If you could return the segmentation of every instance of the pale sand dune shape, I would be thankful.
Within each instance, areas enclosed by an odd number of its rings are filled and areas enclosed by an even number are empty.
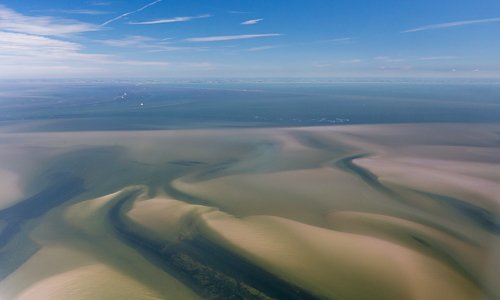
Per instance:
[[[499,138],[498,134],[499,130],[498,124],[465,123],[422,123],[416,124],[382,124],[360,125],[353,125],[334,127],[308,127],[300,128],[297,130],[312,131],[319,134],[326,133],[325,138],[332,131],[342,133],[357,140],[364,140],[373,144],[384,145],[391,148],[397,148],[412,144],[417,145],[449,145],[479,147],[497,147]],[[331,135],[334,139],[336,135]]]
[[[172,232],[164,228],[171,225],[172,220],[190,219],[189,233],[197,232],[219,245],[241,256],[286,280],[322,296],[346,299],[413,299],[417,300],[442,299],[475,299],[481,293],[478,288],[448,265],[434,258],[397,244],[366,236],[328,230],[277,217],[267,216],[253,216],[239,219],[214,209],[197,205],[188,205],[173,199],[157,199],[137,202],[129,213],[127,222],[139,233],[150,237],[154,236],[166,239],[172,239]]]
[[[299,128],[298,130],[312,134],[331,146],[341,145],[346,149],[350,149],[351,155],[363,153],[381,155],[398,156],[404,153],[409,156],[428,158],[470,161],[475,161],[500,163],[499,146],[500,138],[499,133],[499,126],[494,124],[439,123],[441,124],[396,124],[355,125],[336,127]]]
[[[398,157],[392,157],[391,160],[404,164],[414,164],[419,166],[442,171],[466,175],[494,182],[500,182],[500,163],[492,163],[494,162],[487,163],[471,161],[451,160],[422,158],[417,156],[416,157],[406,156],[402,156]],[[500,148],[495,149],[500,152]],[[500,159],[500,154],[497,155]]]
[[[427,145],[412,144],[410,145],[405,145],[400,147],[394,152],[394,156],[401,156],[422,159],[443,160],[448,161],[469,163],[481,163],[485,165],[491,164],[496,165],[500,164],[500,147],[497,145],[488,147],[474,146],[452,145],[441,145],[443,144]],[[462,169],[465,173],[468,169]]]
[[[438,167],[434,167],[423,164],[418,160],[402,160],[378,157],[370,157],[353,160],[355,164],[367,169],[378,177],[379,181],[382,183],[386,182],[403,186],[418,190],[456,198],[465,201],[471,202],[477,205],[494,212],[497,210],[500,204],[500,182],[496,182],[462,174],[451,171],[439,170]],[[500,167],[498,171],[500,175]]]
[[[0,210],[4,209],[13,205],[21,200],[24,196],[23,192],[19,189],[18,184],[19,179],[18,175],[8,170],[0,169]]]
[[[43,223],[32,232],[31,238],[43,247],[0,283],[0,299],[14,299],[16,294],[21,299],[37,300],[44,299],[149,299],[147,295],[153,295],[151,299],[200,299],[197,295],[173,277],[152,265],[138,253],[118,240],[115,236],[108,219],[108,211],[124,194],[132,192],[146,192],[145,186],[133,186],[112,194],[74,204],[61,211],[61,221],[57,219]],[[129,294],[122,294],[128,287],[132,290]]]
[[[398,204],[388,199],[385,195],[374,193],[372,189],[352,175],[331,167],[321,167],[323,168],[284,171],[264,174],[239,174],[224,176],[200,182],[192,182],[186,178],[179,178],[172,182],[173,187],[184,193],[205,199],[222,210],[236,216],[262,215],[262,214],[278,216],[321,227],[327,227],[324,218],[325,212],[332,210],[357,210],[381,212],[386,211],[394,212],[401,208]]]
[[[217,210],[217,208],[198,205],[190,205],[178,200],[163,198],[155,198],[148,200],[135,202],[132,209],[126,214],[133,229],[143,233],[147,238],[155,240],[174,240],[179,238],[180,236],[189,235],[196,229],[196,223],[203,214]]]
[[[494,211],[498,206],[494,165],[484,166],[490,162],[499,163],[498,124],[399,124],[301,128],[102,132],[79,132],[0,134],[1,166],[18,176],[17,185],[27,198],[36,188],[27,184],[50,167],[50,172],[68,171],[84,179],[88,190],[77,201],[105,195],[129,185],[155,183],[155,189],[175,178],[171,185],[180,192],[206,200],[214,207],[190,205],[176,200],[157,197],[153,200],[137,201],[129,213],[127,221],[138,232],[150,238],[174,240],[200,234],[279,276],[321,295],[351,299],[480,299],[479,288],[447,263],[398,239],[385,241],[363,226],[360,230],[366,235],[328,230],[328,212],[334,210],[358,211],[391,216],[417,216],[445,226],[454,223],[433,210],[431,206],[411,207],[377,192],[355,175],[336,169],[333,163],[337,158],[361,154],[372,155],[364,159],[381,160],[364,166],[392,189],[409,187],[438,194],[453,196]],[[170,275],[156,268],[132,249],[115,238],[107,216],[108,210],[119,197],[114,194],[55,209],[40,219],[41,224],[30,237],[44,247],[0,284],[0,300],[10,299],[22,292],[33,295],[43,280],[58,293],[66,292],[65,287],[85,288],[74,284],[71,278],[84,278],[88,289],[92,290],[93,281],[86,281],[95,270],[93,266],[119,281],[130,282],[140,291],[146,286],[165,298],[180,299],[197,299],[196,295]],[[474,250],[422,226],[382,218],[374,222],[394,239],[393,225],[402,230],[438,239],[471,262],[478,271],[483,263]],[[171,165],[177,161],[194,161],[204,163],[196,166]],[[476,227],[464,235],[477,232],[485,239],[490,235]],[[94,160],[101,149],[109,152],[109,156]],[[228,161],[234,162],[225,170],[215,168]],[[498,265],[490,264],[491,274],[498,274]],[[208,177],[197,180],[197,176],[208,170]],[[357,222],[345,217],[347,227]],[[457,223],[453,230],[471,225]],[[450,164],[434,165],[446,159]],[[484,250],[491,244],[483,242]],[[65,283],[63,274],[70,275]],[[59,162],[66,156],[65,165]],[[297,137],[294,132],[304,133]]]
[[[404,219],[387,216],[368,213],[348,211],[333,211],[327,214],[327,219],[331,229],[338,231],[365,235],[379,238],[418,250],[429,255],[433,255],[441,259],[447,260],[451,263],[456,263],[457,270],[466,272],[478,279],[486,276],[487,263],[490,249],[460,239],[430,227]],[[465,270],[460,266],[465,266]]]
[[[82,251],[80,251],[59,245],[47,245],[41,249],[15,271],[2,281],[0,283],[0,299],[14,299],[14,297],[30,286],[35,284],[40,281],[58,274],[66,272],[76,268],[98,263],[98,261]],[[36,297],[31,299],[37,300]]]
[[[62,217],[68,224],[77,228],[77,229],[90,236],[97,236],[102,235],[106,228],[105,221],[107,217],[107,212],[117,199],[116,199],[122,190],[108,195],[94,199],[81,202],[73,205],[66,209]]]
[[[30,287],[14,300],[87,300],[91,299],[100,300],[135,300],[139,299],[143,300],[178,299],[176,298],[166,298],[145,286],[103,264],[97,264],[79,268],[52,276],[37,283]]]

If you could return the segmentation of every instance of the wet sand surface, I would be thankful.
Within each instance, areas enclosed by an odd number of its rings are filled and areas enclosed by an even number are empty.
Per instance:
[[[0,197],[0,299],[368,299],[498,299],[500,271],[500,124],[390,124],[325,127],[135,131],[0,133],[0,177],[5,190]]]

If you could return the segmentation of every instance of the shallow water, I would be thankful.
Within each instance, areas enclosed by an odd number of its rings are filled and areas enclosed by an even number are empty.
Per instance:
[[[55,105],[68,91],[61,87],[60,95],[54,95],[55,85],[37,89],[49,102],[20,108],[11,98],[8,109],[3,111],[0,138],[0,165],[2,180],[10,183],[0,195],[0,299],[93,299],[495,299],[499,297],[500,255],[499,249],[500,141],[497,103],[473,104],[474,112],[461,102],[414,100],[413,118],[402,124],[410,102],[402,100],[330,98],[311,94],[264,95],[235,91],[208,91],[197,89],[150,87],[157,108],[144,112],[129,103],[91,103],[91,95],[123,95],[124,86],[94,86],[84,95],[65,100],[71,105]],[[308,121],[301,125],[292,120],[298,117],[318,120],[329,109],[340,107],[353,119],[367,117],[353,124]],[[258,107],[275,119],[264,121],[250,117]],[[356,112],[364,100],[374,108]],[[285,103],[291,104],[283,110],[274,110]],[[288,116],[291,121],[279,121],[279,116]]]

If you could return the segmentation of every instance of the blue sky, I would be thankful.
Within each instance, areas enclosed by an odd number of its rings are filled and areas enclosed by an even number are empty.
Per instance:
[[[66,1],[44,0],[3,0],[0,5],[0,78],[151,78],[176,77],[414,77],[500,77],[500,1],[496,0],[404,0],[394,1],[342,0],[234,1],[168,0],[78,0]]]

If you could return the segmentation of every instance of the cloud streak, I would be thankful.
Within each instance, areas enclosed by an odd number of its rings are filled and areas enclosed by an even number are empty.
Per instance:
[[[131,22],[128,24],[138,24],[142,25],[147,24],[157,24],[166,23],[181,22],[188,21],[194,19],[211,17],[213,15],[208,14],[204,14],[206,15],[202,15],[193,17],[177,17],[169,19],[157,20],[153,21],[141,22]]]
[[[148,52],[175,51],[184,50],[207,51],[205,48],[193,47],[181,47],[163,46],[166,44],[165,39],[161,40],[149,37],[143,36],[127,36],[126,38],[120,39],[96,40],[94,41],[102,43],[109,46],[118,47],[139,48],[148,49]]]
[[[79,14],[94,15],[98,15],[109,14],[110,12],[101,11],[97,10],[81,9],[77,10],[61,10],[62,13],[73,14]]]
[[[240,23],[240,25],[250,25],[255,24],[260,21],[263,20],[262,18],[260,19],[256,19],[250,20]]]
[[[150,6],[162,1],[163,0],[157,0],[144,6],[143,7],[131,12],[126,13],[121,15],[117,17],[107,21],[100,25],[103,26],[104,26],[112,22],[122,18],[128,15],[141,11]]]
[[[76,63],[87,63],[114,65],[147,66],[168,66],[172,63],[163,61],[148,61],[120,60],[116,56],[111,55],[80,53],[84,48],[81,44],[63,41],[55,39],[40,36],[0,31],[0,65],[2,68],[14,64],[18,64],[20,68],[35,67],[41,64],[51,65],[51,68],[71,68],[67,66],[62,66],[59,64]]]
[[[92,2],[92,5],[97,6],[102,6],[109,5],[112,3],[110,2],[99,1],[95,2]]]
[[[248,34],[246,35],[225,36],[200,37],[190,38],[186,39],[186,41],[197,42],[223,41],[230,40],[244,39],[261,37],[280,36],[283,34]]]
[[[30,12],[46,12],[72,14],[79,14],[94,15],[98,15],[109,14],[112,12],[101,11],[97,10],[81,9],[72,10],[52,9],[47,9],[45,10],[30,10]]]
[[[442,56],[440,57],[428,57],[420,58],[420,60],[431,60],[448,59],[455,59],[459,57],[453,56]]]
[[[282,45],[269,45],[271,46],[266,46],[256,47],[248,49],[246,50],[249,51],[256,51],[272,49],[281,47],[285,47]]]
[[[433,29],[445,28],[450,27],[466,25],[479,23],[500,22],[500,18],[492,18],[488,19],[483,19],[477,20],[463,21],[446,23],[430,25],[425,26],[407,30],[405,31],[400,32],[402,33],[406,33],[419,31]]]
[[[25,16],[14,11],[0,4],[0,29],[8,31],[22,33],[38,35],[59,36],[67,36],[84,32],[100,30],[98,26],[93,24],[80,22],[74,20],[58,19],[46,16],[36,17]]]
[[[324,40],[313,42],[316,43],[327,43],[331,42],[336,43],[343,42],[347,42],[351,40],[352,39],[348,37],[346,38],[341,38],[328,40]]]
[[[40,36],[21,33],[4,32],[0,30],[0,56],[7,59],[28,62],[36,62],[41,61],[58,62],[62,60],[95,61],[93,62],[106,60],[110,55],[87,54],[79,53],[78,51],[84,48],[82,45],[75,43],[58,40]]]

